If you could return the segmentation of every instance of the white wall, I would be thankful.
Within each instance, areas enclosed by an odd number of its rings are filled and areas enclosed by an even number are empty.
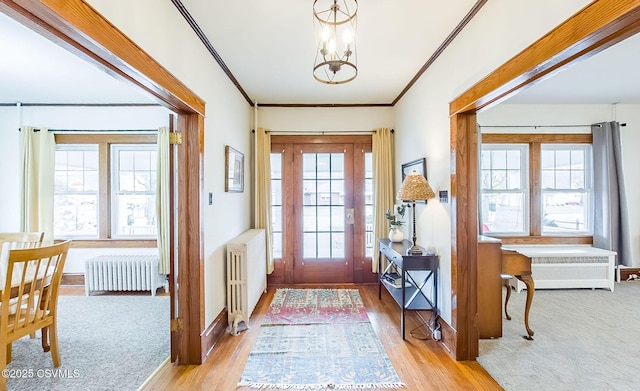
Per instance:
[[[601,105],[549,105],[501,104],[478,114],[478,122],[481,126],[492,125],[584,125],[615,120],[628,125],[621,128],[621,137],[623,168],[623,176],[626,188],[630,225],[628,229],[631,239],[631,260],[634,267],[640,267],[640,226],[634,223],[640,218],[640,206],[634,201],[640,199],[640,176],[634,174],[637,164],[635,154],[640,148],[640,105],[635,104]],[[483,133],[586,133],[591,132],[589,127],[549,128],[543,126],[536,129],[526,128],[481,128]]]
[[[393,129],[393,107],[366,107],[344,108],[287,108],[267,107],[258,109],[258,125],[274,132],[283,131],[328,131],[351,132],[370,131],[376,128],[388,127]]]
[[[449,189],[451,173],[449,103],[468,88],[589,3],[589,0],[571,0],[559,2],[551,0],[542,0],[534,2],[506,0],[494,0],[487,3],[460,34],[395,107],[396,151],[396,165],[421,157],[426,157],[428,179],[435,191]],[[443,318],[450,324],[452,303],[451,292],[451,221],[450,204],[442,204],[433,199],[425,206],[417,207],[417,236],[421,245],[435,245],[440,253],[441,269],[439,307]],[[400,185],[398,177],[395,189]]]
[[[204,242],[204,289],[205,327],[209,325],[226,305],[225,258],[226,242],[250,228],[252,186],[249,171],[252,158],[250,131],[253,126],[250,106],[226,76],[173,4],[169,1],[143,0],[89,0],[88,2],[196,94],[206,102],[204,146],[204,192],[202,202],[202,238]],[[245,154],[245,189],[243,193],[224,193],[224,148],[226,144]],[[213,193],[213,205],[208,206],[208,192]]]
[[[29,106],[25,107],[0,107],[0,133],[4,139],[0,147],[0,181],[3,185],[0,194],[0,227],[0,232],[18,231],[20,227],[20,188],[19,135],[18,128],[22,126],[31,126],[51,129],[76,130],[108,130],[137,129],[152,130],[169,124],[169,111],[162,107],[44,107]],[[85,249],[71,248],[64,269],[64,273],[84,273],[84,260],[97,255],[120,254],[124,253],[139,254],[157,254],[157,248],[141,249],[136,252],[127,249],[113,248]]]
[[[3,140],[0,144],[0,214],[0,232],[15,232],[20,230],[20,182],[19,159],[19,137],[20,117],[19,110],[14,107],[0,107],[0,136]]]

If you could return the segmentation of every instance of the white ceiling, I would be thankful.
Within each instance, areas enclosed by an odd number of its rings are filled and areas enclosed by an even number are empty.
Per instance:
[[[0,103],[75,103],[155,103],[136,89],[108,74],[29,29],[0,12],[0,94]]]
[[[523,104],[608,104],[617,103],[640,104],[640,33],[629,38],[607,49],[564,70],[550,78],[528,88],[506,101],[506,103]]]
[[[244,1],[202,0],[182,0],[182,4],[194,19],[251,100],[264,104],[389,104],[396,98],[439,46],[475,4],[475,0],[448,2],[433,0],[383,0],[360,2],[358,12],[358,29],[356,35],[359,74],[355,80],[343,85],[324,85],[313,78],[312,70],[316,47],[313,32],[312,1],[280,0],[276,11],[270,1],[252,2],[250,8]],[[140,92],[56,45],[0,13],[0,103],[154,103]],[[507,103],[640,103],[640,49],[640,37],[633,37],[514,96]]]

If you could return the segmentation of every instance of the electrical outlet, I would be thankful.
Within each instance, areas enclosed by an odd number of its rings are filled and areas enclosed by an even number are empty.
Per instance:
[[[433,331],[432,336],[433,340],[436,341],[440,341],[441,339],[441,332],[438,328],[438,330]]]

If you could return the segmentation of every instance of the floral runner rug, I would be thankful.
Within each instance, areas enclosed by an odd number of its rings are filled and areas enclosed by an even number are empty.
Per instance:
[[[238,386],[265,389],[311,389],[315,390],[334,389],[368,389],[399,388],[403,386],[369,321],[357,289],[278,289],[271,304],[269,312],[260,328],[259,333]]]
[[[262,325],[295,324],[340,323],[360,323],[369,321],[364,305],[357,289],[289,289],[283,288],[276,291],[268,312]]]

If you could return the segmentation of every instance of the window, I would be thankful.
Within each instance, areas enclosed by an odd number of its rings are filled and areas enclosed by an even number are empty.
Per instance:
[[[591,150],[590,145],[569,145],[565,144],[553,145],[542,144],[541,163],[542,213],[543,219],[542,234],[587,234],[591,232],[589,211],[591,200]]]
[[[517,234],[522,235],[528,232],[528,212],[529,194],[527,168],[528,152],[528,144],[495,144],[483,146],[481,154],[481,201],[482,231],[486,232],[506,234]]]
[[[156,166],[157,148],[153,145],[111,145],[111,187],[112,191],[111,210],[112,236],[120,238],[127,237],[156,236]]]
[[[592,177],[592,154],[590,134],[483,134],[480,158],[480,219],[482,232],[504,236],[563,236],[565,241],[567,236],[583,237],[591,235]]]
[[[156,135],[112,135],[56,134],[56,141],[54,203],[54,237],[90,240],[123,239],[156,240],[156,168],[157,148],[155,144]]]
[[[98,238],[98,196],[99,186],[98,163],[98,145],[58,145],[56,149],[54,183],[54,237],[79,237]]]

